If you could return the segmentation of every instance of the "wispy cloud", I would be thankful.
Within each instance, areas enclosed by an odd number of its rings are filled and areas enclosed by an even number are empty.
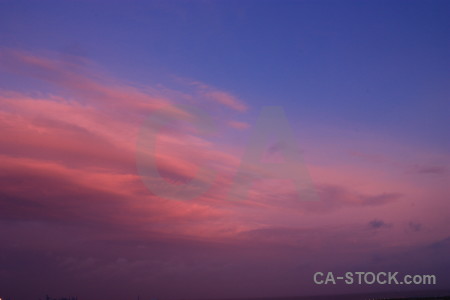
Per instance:
[[[249,107],[245,104],[235,96],[230,93],[220,90],[214,87],[208,85],[204,83],[196,81],[194,81],[190,84],[196,87],[201,95],[212,101],[216,102],[232,109],[239,112],[245,112]]]
[[[417,166],[416,169],[418,173],[426,175],[443,175],[447,173],[447,169],[443,166]]]

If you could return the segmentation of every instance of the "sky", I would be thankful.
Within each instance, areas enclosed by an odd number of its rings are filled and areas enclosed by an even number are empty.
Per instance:
[[[70,296],[83,300],[161,299],[196,299],[297,296],[443,289],[450,285],[449,154],[450,3],[446,1],[246,1],[0,1],[0,297],[20,300]],[[313,276],[317,271],[339,274],[362,271],[436,275],[435,286],[314,284]],[[298,190],[297,183],[307,183],[317,197],[311,202]],[[267,133],[265,144],[258,149],[253,142]],[[272,120],[264,112],[275,110],[282,113]],[[247,187],[242,195],[234,192],[240,184]],[[276,173],[296,177],[277,178]],[[293,164],[289,152],[297,158]]]

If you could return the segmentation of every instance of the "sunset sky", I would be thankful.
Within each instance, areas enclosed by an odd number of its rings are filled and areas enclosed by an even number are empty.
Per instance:
[[[81,300],[170,299],[193,299],[294,296],[442,288],[450,286],[450,136],[450,1],[199,1],[186,1],[0,1],[0,297],[15,300],[34,300],[46,296],[77,296]],[[231,192],[250,142],[257,132],[261,110],[269,105],[283,108],[304,164],[301,173],[310,179],[319,199],[305,202],[292,180],[268,178],[268,171],[255,163],[246,164],[244,181],[250,186],[244,198]],[[397,271],[407,274],[436,274],[436,286],[314,285],[313,274],[317,272]],[[209,188],[190,200],[164,198],[144,183],[160,184],[160,178],[140,177],[138,153],[152,154],[167,189],[183,190],[196,177]],[[275,136],[268,140],[262,161],[290,168],[282,154],[287,146]],[[157,137],[154,152],[138,143],[144,130],[155,131]],[[208,123],[199,123],[197,112],[207,117]],[[214,176],[202,174],[201,167],[211,171]]]

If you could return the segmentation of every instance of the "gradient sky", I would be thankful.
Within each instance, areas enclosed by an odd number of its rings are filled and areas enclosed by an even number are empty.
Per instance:
[[[46,296],[76,296],[83,300],[161,299],[285,296],[444,288],[450,286],[449,155],[450,2],[446,1],[132,1],[0,1],[0,297],[28,300]],[[245,199],[229,199],[229,191],[262,107],[275,105],[283,107],[320,200],[313,202],[300,200],[290,180],[268,180],[257,166],[252,166],[247,178],[255,178]],[[139,132],[148,117],[151,128],[166,125],[158,136],[156,158],[161,174],[172,184],[186,184],[203,164],[217,173],[209,191],[190,201],[161,199],[145,186],[136,169],[136,145]],[[312,276],[316,272],[397,271],[412,274],[436,274],[437,286],[316,286]],[[200,109],[210,117],[216,131],[206,135],[192,127],[193,114],[188,107]],[[265,161],[278,161],[284,145],[275,139],[268,142]]]

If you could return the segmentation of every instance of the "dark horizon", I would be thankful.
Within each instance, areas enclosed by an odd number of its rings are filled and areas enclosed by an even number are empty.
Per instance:
[[[356,293],[358,294],[351,293],[347,294],[325,295],[299,296],[271,297],[232,298],[222,298],[218,297],[214,298],[184,298],[170,299],[146,297],[136,296],[135,299],[140,300],[327,300],[331,299],[335,300],[395,300],[399,299],[408,300],[424,299],[431,300],[445,300],[450,299],[450,290],[417,290],[413,291],[405,291],[401,292],[397,291],[389,291],[373,293]],[[46,297],[35,298],[38,300],[84,300],[77,297],[52,297],[47,295]],[[3,300],[16,300],[13,298],[0,298]],[[126,299],[133,300],[132,296]]]

